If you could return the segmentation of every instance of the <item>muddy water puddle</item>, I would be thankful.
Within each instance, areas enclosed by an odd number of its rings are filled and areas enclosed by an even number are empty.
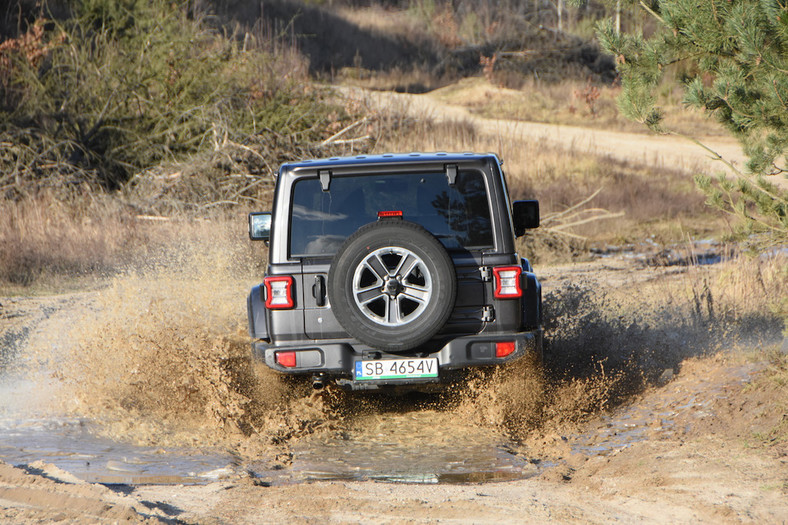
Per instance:
[[[452,415],[429,410],[404,414],[380,414],[353,419],[346,429],[306,436],[293,442],[287,455],[287,466],[271,465],[270,461],[258,461],[219,451],[209,452],[186,448],[167,448],[138,446],[102,436],[100,425],[94,421],[49,415],[26,418],[7,411],[0,419],[0,460],[19,466],[27,466],[39,461],[51,464],[85,481],[106,484],[142,485],[149,484],[198,484],[250,475],[266,484],[277,485],[329,480],[393,482],[434,484],[441,483],[472,483],[521,479],[536,475],[544,465],[517,454],[498,433],[452,421]]]
[[[325,480],[347,480],[360,481],[367,480],[391,482],[435,484],[440,483],[461,483],[495,481],[505,481],[527,478],[538,474],[537,465],[509,451],[506,447],[488,443],[478,446],[468,447],[461,438],[454,444],[424,448],[410,447],[402,443],[344,440],[326,441],[297,446],[294,452],[293,474],[304,481]]]
[[[48,410],[55,392],[47,382],[0,376],[0,460],[16,466],[25,466],[40,461],[52,464],[84,481],[107,484],[204,483],[232,475],[236,461],[230,454],[204,453],[186,448],[167,450],[155,447],[138,446],[116,439],[102,438],[100,423],[84,418],[67,417]]]
[[[0,459],[12,465],[29,465],[40,460],[53,465],[85,481],[106,484],[142,485],[147,484],[198,484],[236,477],[246,472],[266,483],[274,485],[328,480],[401,482],[406,483],[459,483],[515,480],[538,474],[538,463],[524,458],[513,451],[498,436],[458,435],[441,443],[424,441],[409,433],[373,434],[363,431],[343,432],[334,436],[312,436],[295,443],[291,450],[291,464],[285,468],[272,469],[269,464],[218,452],[206,453],[186,449],[170,449],[137,446],[97,435],[97,424],[86,420],[50,417],[33,419],[0,419]],[[428,427],[420,431],[435,431]]]
[[[538,463],[517,454],[507,443],[506,438],[493,431],[465,424],[453,414],[430,410],[402,414],[381,414],[368,416],[355,420],[350,428],[328,436],[322,435],[311,436],[293,445],[293,460],[290,470],[294,479],[303,481],[326,480],[371,480],[375,481],[430,484],[505,481],[530,477],[538,473]]]
[[[86,420],[58,418],[0,420],[0,459],[12,465],[29,465],[40,460],[55,466],[85,481],[106,484],[153,484],[204,483],[228,477],[234,473],[233,456],[218,454],[202,454],[187,450],[165,450],[152,447],[142,447],[100,437],[91,428],[94,424]]]
[[[496,430],[471,424],[451,410],[416,407],[403,411],[376,411],[346,419],[338,428],[301,437],[291,442],[283,461],[272,466],[271,462],[239,457],[228,452],[134,446],[121,440],[101,437],[99,424],[94,421],[48,415],[24,418],[7,406],[0,413],[0,459],[13,465],[27,465],[42,460],[89,482],[132,485],[157,484],[198,484],[250,475],[265,484],[276,485],[333,480],[434,484],[506,481],[529,478],[558,463],[558,459],[524,457],[522,451]],[[599,419],[597,424],[585,433],[566,437],[572,453],[587,456],[610,455],[641,441],[657,437],[670,438],[676,431],[676,421],[704,417],[711,402],[726,395],[726,388],[746,382],[754,371],[752,365],[731,368],[727,376],[705,384],[702,392],[683,392],[680,385],[668,384],[649,396]],[[19,389],[7,400],[25,395]]]

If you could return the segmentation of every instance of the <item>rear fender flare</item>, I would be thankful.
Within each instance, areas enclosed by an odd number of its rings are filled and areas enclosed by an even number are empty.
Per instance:
[[[269,340],[269,336],[267,318],[267,310],[265,306],[264,291],[263,284],[253,287],[247,299],[247,304],[249,331],[250,336],[255,339]]]
[[[523,289],[523,325],[525,329],[529,330],[537,328],[542,325],[542,298],[541,285],[534,273],[526,271],[523,271],[521,275],[521,286]]]

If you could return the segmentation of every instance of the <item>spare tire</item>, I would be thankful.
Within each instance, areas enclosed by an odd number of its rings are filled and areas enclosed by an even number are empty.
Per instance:
[[[392,352],[411,350],[428,341],[443,327],[453,310],[456,297],[456,275],[451,258],[439,240],[419,224],[396,219],[386,219],[363,226],[347,239],[334,256],[328,277],[328,294],[332,309],[338,321],[351,336],[374,348]]]

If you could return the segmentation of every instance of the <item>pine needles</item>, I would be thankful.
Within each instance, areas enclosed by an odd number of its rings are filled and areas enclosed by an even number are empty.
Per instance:
[[[654,94],[669,65],[680,64],[685,72],[685,103],[711,115],[740,140],[748,159],[745,172],[731,166],[736,180],[714,179],[704,175],[696,179],[700,188],[707,194],[709,203],[739,218],[735,226],[740,235],[765,234],[751,238],[757,244],[788,244],[788,193],[785,182],[788,175],[788,23],[788,4],[783,0],[713,0],[699,3],[688,0],[660,0],[646,10],[659,21],[661,29],[647,39],[641,34],[618,34],[610,21],[599,25],[598,34],[603,47],[615,56],[624,90],[619,101],[622,112],[631,119],[641,122],[660,133],[671,132],[663,128],[661,111],[655,104]]]

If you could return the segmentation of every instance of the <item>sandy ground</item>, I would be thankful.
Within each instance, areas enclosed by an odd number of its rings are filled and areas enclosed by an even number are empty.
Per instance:
[[[0,463],[0,521],[18,523],[151,521],[197,523],[411,523],[440,522],[451,523],[550,522],[573,523],[647,522],[670,523],[785,523],[788,518],[788,446],[751,445],[754,433],[787,415],[772,413],[774,390],[752,387],[758,366],[716,357],[685,361],[679,374],[665,386],[653,389],[629,405],[618,409],[618,413],[634,410],[649,422],[646,438],[607,455],[568,454],[558,465],[542,470],[536,477],[512,482],[433,485],[337,481],[269,487],[248,476],[201,485],[108,486],[85,483],[43,461],[16,468]],[[585,429],[589,435],[604,435],[608,425],[596,418]]]

